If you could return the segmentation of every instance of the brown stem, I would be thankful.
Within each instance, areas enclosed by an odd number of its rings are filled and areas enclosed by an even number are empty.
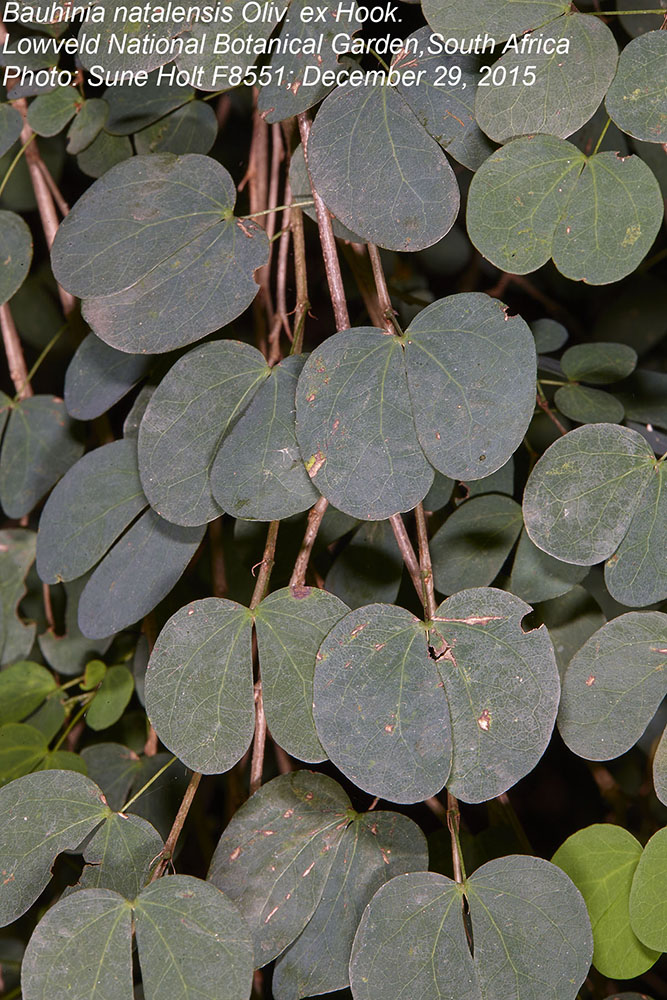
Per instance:
[[[343,243],[341,248],[344,256],[351,270],[369,316],[374,326],[381,329],[385,327],[385,322],[373,278],[372,269],[363,244],[351,243]]]
[[[45,617],[49,629],[55,636],[55,622],[52,605],[50,588],[47,583],[43,583],[42,588]]]
[[[445,808],[437,797],[434,796],[424,800],[424,803],[439,820],[445,825],[447,824],[447,813]]]
[[[460,821],[460,812],[457,799],[448,791],[447,794],[447,825],[450,832],[452,857],[455,881],[459,883],[463,882],[465,875],[463,871],[462,864],[459,835]]]
[[[28,379],[28,372],[24,357],[20,340],[12,315],[8,301],[0,307],[0,324],[2,331],[3,342],[10,376],[14,386],[16,395],[19,400],[33,395],[33,391]]]
[[[392,320],[394,312],[389,293],[378,248],[373,243],[367,244],[380,307],[383,319],[382,325],[389,333],[393,332],[393,324]]]
[[[193,772],[188,786],[164,846],[161,859],[156,867],[150,880],[151,883],[162,876],[173,856],[177,842],[202,777],[201,773]]]
[[[301,353],[303,343],[306,318],[310,307],[308,292],[307,267],[302,209],[294,208],[290,212],[290,226],[292,234],[294,253],[294,267],[296,286],[296,302],[294,322],[294,335],[292,353],[297,354]]]
[[[261,678],[258,671],[258,678],[255,684],[255,724],[250,773],[250,796],[261,786],[266,738],[266,721],[263,704],[262,685]],[[262,561],[250,604],[250,609],[254,610],[259,604],[265,595],[274,563],[277,537],[280,521],[276,520],[271,522],[269,526]]]
[[[428,533],[423,504],[420,502],[415,509],[415,516],[417,531],[421,580],[422,586],[422,599],[427,617],[431,622],[435,616],[436,610],[432,564],[428,542]]]
[[[422,601],[423,591],[421,573],[419,563],[413,547],[408,535],[401,515],[397,513],[389,518],[390,523],[404,562],[407,568],[420,599]]]
[[[293,769],[292,763],[286,751],[277,743],[273,740],[273,745],[274,753],[278,770],[281,774],[291,773]]]
[[[271,215],[262,215],[268,207],[269,189],[269,131],[268,126],[255,107],[249,157],[248,169],[239,187],[240,192],[247,182],[249,189],[250,215],[257,215],[257,223],[266,229]],[[253,313],[257,344],[264,355],[268,358],[267,329],[267,321],[270,328],[273,317],[273,309],[270,290],[270,269],[268,264],[258,270],[257,279],[259,286],[259,292],[253,303]]]
[[[568,431],[550,407],[545,397],[538,391],[537,398],[537,405],[543,410],[559,431],[562,436],[567,435]]]
[[[268,361],[270,365],[274,365],[281,359],[280,340],[281,329],[284,330],[289,340],[293,340],[288,318],[286,293],[289,250],[291,239],[290,219],[291,209],[287,208],[283,213],[276,274],[276,312],[269,336],[269,354]],[[291,189],[288,181],[285,182],[285,204],[291,205]]]
[[[251,610],[255,609],[259,604],[265,595],[269,580],[274,564],[276,544],[280,520],[270,522],[268,530],[264,551],[250,605]]]
[[[328,505],[327,499],[322,496],[311,509],[308,516],[307,526],[302,543],[289,583],[292,588],[305,586],[306,572],[315,540]]]
[[[48,187],[61,215],[64,217],[68,215],[70,210],[68,203],[65,200],[53,178],[44,160],[40,159],[39,164],[39,168],[43,175]]]
[[[142,629],[148,645],[149,655],[151,654],[157,638],[157,629],[154,612],[152,612],[143,618]],[[155,756],[158,751],[159,741],[155,730],[150,722],[148,722],[148,733],[144,748],[144,755],[150,757]]]
[[[304,155],[317,215],[319,232],[328,284],[333,307],[337,331],[345,330],[350,328],[350,322],[330,214],[323,200],[315,188],[309,168],[308,149],[308,142],[311,124],[306,112],[302,112],[298,117],[298,121]]]

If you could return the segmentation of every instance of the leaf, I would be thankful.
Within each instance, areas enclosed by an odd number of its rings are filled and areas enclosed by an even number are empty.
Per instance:
[[[23,121],[19,113],[14,106],[8,103],[0,103],[0,155],[4,155],[19,137],[23,126]]]
[[[350,819],[350,802],[342,788],[329,777],[300,769],[278,777],[263,786],[235,813],[223,834],[214,853],[208,878],[238,906],[250,929],[254,941],[255,967],[262,967],[283,952],[304,928],[317,907],[336,853],[336,848]]]
[[[436,472],[434,479],[433,485],[424,499],[423,504],[426,511],[434,511],[439,510],[447,504],[451,499],[455,484],[454,481]]]
[[[132,674],[124,665],[116,665],[107,670],[95,695],[88,708],[86,715],[86,723],[89,728],[97,731],[108,728],[120,719],[131,698],[134,688],[134,679]]]
[[[563,843],[553,856],[553,862],[566,872],[583,895],[591,921],[594,942],[593,963],[596,969],[605,976],[617,979],[629,979],[642,974],[654,964],[659,955],[643,945],[631,929],[629,917],[629,899],[633,877],[642,852],[641,844],[627,831],[611,824],[596,824],[576,832]]]
[[[26,592],[25,579],[34,560],[37,536],[35,532],[19,528],[0,531],[0,608],[2,615],[3,624],[0,628],[0,642],[4,635],[4,641],[0,649],[0,663],[9,664],[26,657],[32,648],[36,631],[36,625],[24,623],[18,612],[19,605]]]
[[[664,463],[658,466],[643,492],[638,506],[627,532],[615,554],[610,558],[605,566],[605,583],[612,597],[626,606],[641,607],[667,599],[667,481],[667,470]]]
[[[445,784],[449,775],[452,752],[447,698],[433,661],[429,656],[424,624],[403,608],[378,603],[352,611],[338,622],[327,635],[320,649],[315,670],[313,713],[318,734],[325,751],[335,765],[359,788],[392,802],[410,803],[423,800],[437,793]]]
[[[362,87],[339,86],[322,104],[312,129],[308,145],[308,162],[314,185],[328,206],[340,221],[368,241],[388,249],[415,251],[434,244],[451,229],[459,209],[459,189],[452,170],[442,150],[423,128],[403,98],[389,85],[369,86]]]
[[[581,586],[574,586],[569,592],[560,597],[549,600],[535,609],[539,620],[547,626],[555,652],[561,679],[574,655],[594,632],[605,623],[605,617],[597,601]]]
[[[30,126],[39,136],[53,136],[60,132],[75,114],[81,101],[81,96],[75,87],[58,87],[49,93],[43,94],[35,98],[28,107],[27,121]]]
[[[203,528],[182,528],[169,523],[148,509],[111,549],[93,572],[81,595],[78,612],[79,627],[86,637],[96,639],[115,634],[148,614],[170,591],[181,576],[200,543],[203,535]]]
[[[389,982],[394,995],[405,993],[427,1000],[495,1000],[573,1000],[588,972],[592,947],[589,922],[582,898],[567,876],[543,859],[515,855],[489,861],[460,885],[441,875],[423,872],[398,876],[378,891],[365,911],[356,936],[349,966],[354,1000],[378,1000],[386,996]],[[464,892],[468,901],[474,946],[474,958],[465,936],[462,902]]]
[[[624,379],[633,372],[637,364],[637,353],[631,347],[620,343],[599,342],[576,345],[567,349],[561,359],[561,366],[567,378],[573,381],[582,381],[594,384],[610,384]]]
[[[225,512],[237,517],[267,521],[283,519],[306,510],[320,498],[305,469],[297,443],[295,425],[295,396],[298,377],[306,360],[305,356],[290,356],[271,369],[247,407],[224,440],[211,468],[211,488],[215,498]]]
[[[331,992],[349,985],[348,967],[354,936],[365,907],[379,887],[396,875],[419,870],[428,865],[428,850],[423,833],[411,820],[397,813],[380,811],[357,816],[343,834],[317,909],[299,937],[277,961],[272,982],[273,993],[277,1000],[298,1000],[302,997]]]
[[[49,670],[39,664],[28,661],[18,661],[0,672],[0,725],[10,722],[19,722],[40,706],[48,695],[57,689],[55,679]]]
[[[23,283],[28,273],[32,259],[33,251],[33,243],[31,231],[21,217],[12,212],[0,211],[0,260],[3,266],[0,272],[0,305],[4,303],[13,296]]]
[[[653,835],[646,845],[640,858],[633,878],[629,903],[630,921],[633,931],[644,945],[659,952],[667,951],[667,870],[666,857],[667,826]]]
[[[64,1000],[74,995],[91,997],[98,995],[110,1000],[130,1000],[133,994],[132,981],[132,966],[131,909],[129,903],[116,893],[106,889],[85,889],[61,900],[47,912],[34,931],[26,949],[22,971],[22,986],[24,1000]]]
[[[405,357],[410,394],[419,441],[430,463],[446,476],[465,480],[483,478],[504,465],[519,445],[526,432],[534,411],[536,374],[533,337],[526,323],[518,316],[509,318],[503,304],[482,293],[468,293],[441,299],[420,312],[405,333]]]
[[[625,411],[622,403],[614,396],[609,393],[576,384],[572,384],[559,387],[555,394],[554,401],[560,412],[570,419],[582,423],[618,423],[624,419]]]
[[[75,426],[67,414],[62,400],[46,395],[37,395],[20,400],[12,409],[2,444],[0,459],[0,501],[7,517],[20,518],[29,513],[35,505],[81,455],[84,447],[74,436]]]
[[[311,354],[300,376],[296,395],[298,443],[308,472],[315,486],[334,506],[348,514],[366,520],[381,520],[397,512],[411,509],[426,495],[433,479],[433,472],[419,446],[410,405],[407,382],[399,339],[372,328],[363,327],[336,334]]]
[[[337,555],[325,579],[325,588],[344,601],[349,608],[357,608],[370,603],[393,603],[397,597],[403,573],[403,563],[392,528],[387,521],[371,521],[361,525],[341,552]]]
[[[147,713],[161,741],[190,768],[205,773],[221,773],[230,769],[248,749],[254,732],[254,703],[251,644],[252,615],[247,608],[228,600],[208,598],[188,604],[171,617],[161,632],[151,655],[146,676],[145,693]]]
[[[616,75],[608,91],[605,103],[608,114],[623,132],[644,141],[663,144],[667,136],[667,41],[661,30],[652,30],[632,40],[621,52]]]
[[[58,635],[50,628],[38,636],[39,647],[42,654],[51,667],[58,673],[68,676],[78,676],[92,656],[103,655],[111,645],[111,638],[91,640],[84,636],[78,626],[78,604],[80,595],[88,581],[89,576],[84,576],[63,586],[66,596],[65,633]]]
[[[494,141],[503,142],[518,136],[539,133],[554,135],[564,139],[579,129],[592,117],[607,91],[614,75],[618,54],[617,44],[609,27],[598,18],[583,14],[569,12],[541,28],[538,37],[541,48],[536,51],[521,48],[523,40],[511,39],[501,51],[501,57],[493,66],[491,74],[477,90],[475,110],[479,127]]]
[[[60,227],[52,248],[52,265],[57,282],[74,294],[85,299],[83,311],[94,332],[110,346],[132,353],[160,353],[194,341],[231,321],[251,303],[258,290],[252,274],[266,262],[268,242],[265,233],[250,220],[239,225],[232,215],[236,191],[229,173],[216,161],[194,153],[179,157],[167,153],[134,157],[109,169],[79,200]]]
[[[97,98],[82,100],[79,95],[80,107],[67,133],[67,153],[74,155],[83,151],[94,141],[104,126],[109,112],[109,105],[105,100]]]
[[[521,533],[512,568],[508,589],[515,595],[532,604],[544,601],[548,601],[566,594],[587,575],[588,569],[558,560],[539,549],[532,541],[524,529]]]
[[[536,464],[527,482],[523,502],[523,515],[528,535],[540,549],[561,560],[580,565],[591,565],[612,555],[625,535],[653,471],[655,460],[649,445],[637,432],[611,424],[592,424],[575,429],[553,443]]]
[[[196,348],[180,358],[163,379],[153,394],[140,425],[138,442],[140,475],[147,498],[155,510],[174,524],[201,525],[219,516],[221,510],[213,498],[209,481],[210,472],[222,438],[248,405],[271,370],[257,349],[237,341],[219,341]]]
[[[665,805],[667,805],[667,727],[661,737],[655,752],[653,763],[653,778],[656,796]]]
[[[326,758],[315,729],[313,718],[313,679],[317,653],[324,638],[334,624],[348,612],[349,608],[331,593],[311,587],[287,587],[271,594],[261,602],[255,613],[255,623],[262,680],[264,710],[271,735],[283,749],[300,760],[318,763]]]
[[[0,872],[4,873],[0,888],[0,920],[4,926],[25,913],[50,881],[52,863],[62,851],[75,849],[88,834],[110,814],[99,787],[84,776],[72,771],[43,771],[20,778],[0,790],[0,809],[3,819],[0,835]]]
[[[134,385],[146,375],[153,361],[150,355],[132,355],[115,350],[91,333],[87,335],[77,349],[67,368],[64,394],[65,404],[70,415],[81,420],[91,420],[103,414],[127,394]]]
[[[215,143],[218,131],[218,123],[213,109],[210,105],[198,100],[192,100],[159,120],[138,132],[134,136],[135,146],[139,155],[164,152],[177,154],[196,153],[207,154]]]
[[[565,675],[558,724],[561,735],[570,749],[587,759],[606,760],[619,756],[636,743],[667,693],[665,670],[667,663],[667,615],[657,612],[629,612],[603,625],[582,647],[572,660]]]
[[[489,494],[472,498],[456,509],[435,534],[430,543],[435,586],[440,593],[449,594],[471,587],[485,587],[495,579],[516,541],[522,527],[521,507],[512,498],[496,494]]]
[[[7,784],[17,778],[27,774],[36,768],[48,752],[48,744],[43,734],[37,729],[29,725],[13,722],[0,726],[0,787]]]
[[[131,784],[140,767],[140,759],[135,752],[122,744],[107,742],[99,742],[83,748],[81,756],[85,763],[89,777],[101,787],[111,809],[120,811],[129,795]]]
[[[89,177],[99,178],[113,167],[133,156],[133,150],[130,138],[111,135],[103,128],[95,138],[77,157],[77,164],[80,170]]]
[[[520,0],[478,0],[472,5],[462,5],[453,0],[424,0],[423,7],[424,15],[434,31],[440,33],[445,37],[467,38],[482,33],[488,33],[497,41],[505,40],[513,34],[520,35],[526,31],[543,27],[570,9],[570,4],[560,0],[538,0],[527,5]]]
[[[158,74],[152,73],[145,85],[138,81],[120,86],[110,86],[103,95],[109,106],[109,117],[105,125],[108,132],[114,135],[129,135],[136,133],[161,119],[165,116],[192,101],[195,95],[192,87],[175,85],[159,81]]]
[[[533,769],[547,748],[556,719],[560,686],[554,651],[546,627],[524,632],[521,621],[532,609],[514,595],[490,588],[463,591],[447,599],[437,608],[430,640],[438,655],[437,666],[443,681],[451,712],[453,752],[451,773],[447,785],[452,794],[466,802],[482,802],[500,795]]]
[[[105,677],[107,670],[106,664],[100,660],[95,659],[86,663],[83,678],[79,685],[83,691],[91,691],[97,687]]]
[[[162,838],[150,823],[138,816],[112,813],[95,833],[84,849],[85,866],[75,889],[110,889],[132,901],[138,896],[148,877],[151,866],[163,849]]]
[[[132,797],[143,789],[147,783],[152,780],[152,784],[129,808],[129,812],[142,817],[150,822],[158,831],[165,841],[172,828],[174,818],[184,797],[191,774],[181,762],[171,763],[172,756],[164,751],[151,756],[142,756],[136,767],[129,792]],[[168,762],[171,767],[159,774]]]
[[[561,324],[548,318],[543,318],[531,322],[530,326],[535,338],[536,351],[540,354],[546,354],[554,352],[558,350],[567,342],[569,335],[565,327]]]
[[[142,890],[136,902],[135,917],[138,949],[146,1000],[193,1000],[200,997],[215,997],[220,1000],[247,1000],[251,989],[253,969],[253,952],[250,934],[236,907],[212,885],[184,874],[159,879]]]
[[[87,454],[72,466],[53,491],[41,514],[37,544],[37,569],[41,579],[47,583],[75,580],[97,563],[127,527],[146,506],[146,500],[139,479],[135,441],[121,440],[103,446]]]

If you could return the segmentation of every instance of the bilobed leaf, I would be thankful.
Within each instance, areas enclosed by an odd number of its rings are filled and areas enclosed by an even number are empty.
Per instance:
[[[62,899],[46,913],[34,931],[26,949],[22,971],[22,994],[25,1000],[63,1000],[74,996],[103,997],[107,1000],[130,1000],[133,995],[132,980],[132,914],[130,904],[117,893],[107,889],[90,888]]]
[[[558,559],[580,565],[591,565],[612,555],[625,535],[640,502],[642,493],[654,472],[655,459],[649,445],[637,432],[611,424],[591,424],[576,429],[555,441],[538,461],[528,479],[523,500],[523,514],[528,535],[539,548]]]
[[[86,724],[93,730],[101,730],[109,727],[120,719],[131,698],[134,688],[134,679],[132,674],[125,665],[114,665],[106,671],[97,691],[87,710],[86,717]]]
[[[467,588],[488,586],[496,577],[512,548],[522,528],[521,507],[512,498],[498,494],[489,494],[473,498],[456,509],[435,534],[430,542],[435,588],[443,594],[452,594]]]
[[[81,197],[59,228],[52,250],[52,264],[57,280],[72,293],[85,298],[84,313],[95,333],[111,346],[132,353],[159,353],[196,340],[232,320],[249,305],[258,291],[252,273],[266,261],[268,244],[265,233],[250,220],[241,225],[232,217],[236,191],[230,175],[218,162],[196,153],[179,156],[167,153],[134,157],[113,167]]]
[[[135,919],[139,957],[146,1000],[195,1000],[206,997],[214,997],[218,1000],[247,1000],[251,987],[253,968],[253,949],[250,934],[236,907],[217,889],[209,883],[186,875],[175,875],[157,880],[143,889],[136,900]]]
[[[380,811],[357,816],[343,834],[317,909],[299,937],[277,961],[271,986],[276,1000],[293,1000],[345,988],[349,983],[349,961],[354,936],[365,907],[379,887],[397,875],[426,868],[428,864],[428,851],[424,835],[414,822],[397,813]]]
[[[153,510],[147,510],[112,548],[93,572],[80,597],[78,612],[79,627],[84,635],[90,638],[103,638],[122,630],[148,614],[169,592],[181,576],[203,537],[204,529],[179,527],[162,519]]]
[[[313,126],[308,146],[308,161],[315,188],[339,220],[365,239],[388,249],[415,251],[434,244],[450,230],[458,212],[460,196],[456,179],[443,151],[425,130],[403,98],[390,85],[373,86],[362,87],[340,86],[323,102]]]
[[[519,445],[527,429],[534,410],[536,367],[533,337],[526,323],[519,316],[509,317],[503,304],[481,293],[467,293],[439,300],[420,312],[405,333],[405,357],[410,395],[419,441],[430,463],[448,477],[462,479],[481,479],[503,466]]]
[[[80,344],[68,366],[65,378],[65,404],[70,415],[81,420],[90,420],[104,413],[129,392],[132,387],[147,373],[154,359],[149,355],[133,355],[115,350],[91,333]]]
[[[81,102],[79,110],[67,133],[67,153],[74,155],[81,152],[94,141],[106,122],[109,111],[109,105],[105,100],[98,98],[83,100],[79,97]]]
[[[398,876],[378,891],[365,911],[355,939],[350,966],[352,989],[355,1000],[381,1000],[391,991],[392,995],[408,994],[427,1000],[508,1000],[573,1000],[588,972],[592,948],[590,926],[583,900],[570,879],[550,863],[538,858],[513,855],[488,862],[460,885],[439,874],[423,872]],[[468,902],[474,949],[474,958],[464,932],[463,892]]]
[[[48,744],[42,732],[30,725],[12,722],[0,726],[0,787],[34,770],[44,758],[48,751]]]
[[[653,763],[653,778],[656,795],[663,804],[667,806],[667,730],[666,728],[661,737],[655,752]]]
[[[646,845],[638,864],[633,878],[629,905],[631,928],[644,945],[659,952],[667,951],[667,826],[653,835]]]
[[[208,879],[237,904],[250,929],[254,941],[255,966],[262,967],[283,952],[302,931],[318,905],[335,856],[335,850],[351,818],[349,799],[341,787],[328,776],[300,770],[276,778],[260,788],[235,814],[222,835],[212,859]]]
[[[0,725],[10,722],[19,722],[40,706],[47,696],[56,690],[56,682],[51,672],[41,665],[30,661],[18,661],[0,672]]]
[[[46,771],[27,775],[0,789],[0,809],[4,820],[0,829],[0,870],[6,873],[0,886],[0,921],[3,926],[15,920],[29,908],[50,881],[52,864],[61,851],[74,849],[110,812],[97,785],[84,776],[72,771]]]
[[[637,364],[637,352],[626,344],[598,342],[576,345],[567,349],[561,359],[561,366],[566,377],[573,381],[582,381],[594,384],[610,384],[624,379],[633,372]]]
[[[20,114],[13,105],[4,102],[0,104],[0,155],[4,155],[19,137],[23,126],[23,121]]]
[[[433,479],[433,471],[420,448],[411,409],[401,345],[398,338],[376,329],[364,327],[336,334],[311,354],[302,371],[297,388],[297,439],[306,468],[316,487],[334,506],[348,514],[366,520],[379,520],[412,508],[426,495]]]
[[[587,575],[588,568],[563,562],[544,552],[533,543],[524,528],[521,534],[513,563],[509,585],[509,591],[531,604],[554,599],[567,593]]]
[[[570,9],[570,5],[562,0],[538,0],[528,5],[520,0],[478,0],[473,4],[462,5],[454,0],[423,0],[424,15],[431,27],[445,37],[467,38],[479,34],[488,34],[497,41],[502,41],[514,34],[519,35],[526,31],[542,27]]]
[[[304,356],[290,356],[271,369],[249,404],[220,447],[211,470],[211,489],[214,497],[225,512],[245,519],[278,520],[302,512],[314,504],[319,496],[305,469],[296,439],[295,420],[295,396],[298,377],[306,360]]]
[[[632,882],[642,851],[641,844],[626,830],[611,824],[596,824],[580,830],[567,839],[554,854],[552,861],[567,873],[584,897],[592,926],[594,943],[593,964],[603,975],[617,979],[629,979],[642,974],[655,963],[659,955],[641,943],[632,930],[629,918],[629,901]]]
[[[74,435],[75,425],[67,414],[62,400],[46,395],[37,395],[20,400],[11,411],[0,454],[0,501],[7,517],[18,518],[29,513],[35,505],[82,454],[83,446]]]
[[[220,773],[228,770],[243,756],[251,741],[254,729],[254,705],[251,642],[252,617],[249,610],[234,602],[216,598],[208,598],[188,604],[171,617],[161,632],[151,655],[146,676],[145,693],[147,713],[161,741],[190,768],[205,773]]]
[[[13,296],[23,283],[28,273],[32,259],[33,251],[33,242],[30,230],[22,218],[13,212],[5,211],[0,211],[0,261],[2,265],[0,272],[0,305],[4,303]]]
[[[563,739],[574,752],[587,759],[606,760],[619,756],[636,743],[667,693],[667,615],[657,612],[629,612],[605,624],[586,642],[572,660],[565,675],[558,724]]]
[[[222,512],[212,495],[209,481],[211,469],[222,438],[246,408],[271,370],[257,348],[235,341],[222,340],[196,348],[179,359],[169,371],[153,394],[140,425],[138,447],[140,475],[147,498],[156,511],[173,523],[184,525],[202,525],[218,516]]]
[[[554,401],[559,411],[571,420],[581,423],[617,423],[622,421],[625,415],[623,404],[614,396],[607,392],[576,384],[568,384],[559,388],[555,393]]]
[[[507,50],[494,65],[491,78],[476,90],[475,112],[479,126],[493,141],[500,142],[522,135],[542,133],[565,138],[579,129],[592,117],[608,89],[615,72],[618,50],[612,31],[601,19],[584,14],[569,12],[539,30],[540,41],[553,51],[521,51],[521,40]],[[534,80],[525,74],[528,69],[534,74]]]
[[[19,604],[26,592],[25,579],[35,557],[37,533],[19,528],[0,531],[0,610],[2,614],[2,625],[0,629],[0,663],[9,664],[24,658],[30,653],[36,632],[35,623],[25,624],[18,612]]]
[[[41,579],[48,583],[73,580],[83,575],[108,551],[112,544],[147,504],[139,479],[135,441],[121,440],[105,445],[87,454],[72,466],[50,495],[41,515],[37,543],[37,569]]]
[[[325,588],[346,602],[347,608],[357,608],[370,603],[392,603],[397,599],[403,572],[403,561],[390,523],[386,520],[362,523],[348,543],[336,557],[325,579]]]
[[[655,143],[664,143],[667,135],[667,39],[663,31],[653,30],[634,39],[624,48],[621,54],[616,75],[608,91],[605,103],[609,115],[622,131],[640,140]]]
[[[331,593],[312,587],[287,587],[271,594],[262,601],[254,615],[262,679],[264,709],[271,734],[281,747],[300,760],[319,762],[327,758],[317,735],[313,719],[313,678],[318,650],[324,638],[334,624],[348,612],[348,607]]]
[[[451,712],[453,752],[452,767],[447,786],[455,796],[466,802],[482,802],[500,795],[533,769],[547,748],[556,719],[560,690],[560,683],[553,648],[546,627],[524,632],[521,621],[532,609],[516,596],[491,588],[479,588],[455,594],[440,605],[434,617],[430,640],[438,656],[437,666],[443,681]],[[442,649],[442,638],[446,643],[446,651]]]
[[[316,728],[325,751],[336,766],[361,789],[390,801],[406,803],[420,801],[437,793],[446,783],[450,769],[452,752],[447,698],[434,663],[429,655],[424,624],[405,609],[389,605],[375,604],[352,611],[338,622],[327,635],[319,651],[315,672],[313,709]]]
[[[663,462],[656,469],[644,490],[628,530],[617,551],[605,564],[605,583],[612,597],[626,606],[641,607],[667,599],[667,469]]]
[[[86,864],[75,889],[103,888],[113,890],[129,900],[134,900],[146,882],[152,864],[159,855],[163,847],[162,838],[150,823],[136,815],[113,813],[105,821],[86,845],[83,854]]]

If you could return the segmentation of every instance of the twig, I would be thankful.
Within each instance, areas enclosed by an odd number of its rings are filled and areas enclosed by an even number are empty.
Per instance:
[[[255,609],[264,597],[273,567],[275,558],[275,550],[280,520],[270,522],[262,560],[250,604],[250,610]]]
[[[307,113],[303,112],[298,117],[298,121],[304,155],[317,215],[319,232],[328,284],[333,307],[336,326],[338,331],[350,329],[350,322],[330,214],[323,200],[315,188],[309,168],[308,149],[308,142],[311,125]]]
[[[423,505],[421,501],[415,508],[415,517],[416,521],[422,589],[422,598],[426,615],[431,622],[435,616],[436,608],[432,565],[428,542],[428,532]]]
[[[290,587],[303,587],[305,583],[307,567],[315,540],[328,505],[327,499],[322,496],[311,509],[308,516],[307,526],[302,543],[289,583]]]
[[[266,719],[263,705],[262,682],[258,670],[258,678],[255,684],[254,692],[255,698],[255,725],[252,756],[251,760],[249,789],[251,796],[261,786],[266,738]],[[268,530],[262,561],[250,604],[250,609],[254,610],[259,604],[265,595],[274,563],[277,537],[280,524],[279,519],[270,523]]]
[[[12,315],[8,301],[0,307],[0,324],[2,331],[3,342],[10,376],[14,386],[17,398],[21,400],[34,395],[30,384],[28,372],[19,337]]]
[[[177,842],[202,777],[201,772],[193,772],[189,783],[162,852],[162,856],[151,877],[150,883],[162,876],[173,856]]]
[[[292,234],[294,253],[294,269],[296,285],[296,301],[292,353],[297,354],[301,353],[304,336],[305,323],[310,305],[308,293],[307,267],[302,209],[293,207],[290,211],[290,226]]]
[[[372,324],[378,328],[384,328],[385,322],[380,305],[372,273],[372,269],[363,244],[351,243],[342,243],[342,252],[351,270]]]
[[[397,513],[389,518],[390,523],[404,562],[410,575],[420,600],[423,598],[423,590],[421,573],[419,563],[413,547],[408,535],[401,515]]]
[[[287,208],[283,214],[283,222],[280,237],[276,276],[276,312],[269,335],[269,364],[274,366],[281,358],[280,343],[280,333],[283,328],[289,340],[293,340],[292,332],[290,328],[287,312],[286,291],[289,249],[291,240],[290,217],[291,209]],[[289,205],[291,201],[291,193],[288,179],[285,186],[285,201]]]
[[[367,244],[380,307],[383,319],[382,325],[389,333],[393,332],[393,326],[392,319],[394,312],[386,281],[378,247],[371,243]]]
[[[460,821],[460,812],[457,799],[448,791],[447,794],[447,825],[450,832],[452,856],[455,882],[462,883],[466,877],[461,848],[459,835]]]
[[[545,396],[538,387],[537,398],[537,404],[546,414],[558,429],[562,436],[566,435],[568,431],[552,410]]]
[[[55,635],[55,622],[53,612],[49,583],[42,583],[43,602],[46,622],[50,631]]]
[[[65,200],[53,178],[44,160],[40,159],[38,165],[42,173],[53,198],[63,218],[69,214],[69,205]]]

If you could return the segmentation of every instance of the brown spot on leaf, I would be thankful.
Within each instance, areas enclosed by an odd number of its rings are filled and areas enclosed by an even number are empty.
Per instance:
[[[231,853],[229,857],[231,862],[237,860],[241,853],[241,847],[237,846]]]
[[[484,709],[481,714],[477,721],[479,728],[486,732],[488,732],[490,728],[491,721],[491,717],[488,709]]]
[[[587,687],[590,687],[594,684],[596,679],[594,675],[590,675],[585,682]]]

